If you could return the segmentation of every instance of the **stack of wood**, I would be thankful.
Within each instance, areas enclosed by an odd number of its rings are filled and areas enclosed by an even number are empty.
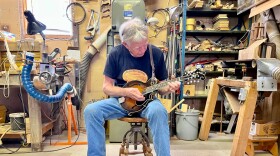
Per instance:
[[[214,4],[209,7],[212,9],[220,9],[224,6],[221,4],[221,0],[215,0]]]
[[[202,8],[204,3],[204,1],[200,0],[193,0],[189,3],[188,8],[192,9],[190,8]]]
[[[228,14],[218,14],[213,20],[214,25],[213,26],[214,29],[217,30],[229,30],[229,21],[227,15]]]
[[[204,1],[198,1],[196,5],[195,4],[195,8],[203,8]]]

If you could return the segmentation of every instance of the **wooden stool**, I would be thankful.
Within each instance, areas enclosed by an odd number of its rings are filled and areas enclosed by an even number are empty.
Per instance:
[[[150,147],[149,139],[146,134],[142,131],[142,123],[147,123],[147,119],[138,117],[125,117],[118,119],[118,120],[130,123],[131,127],[131,129],[127,131],[123,137],[123,139],[119,153],[119,156],[121,156],[125,155],[125,156],[129,155],[133,155],[137,154],[144,153],[145,156],[152,156],[152,152],[151,154],[152,149]],[[139,151],[129,152],[129,145],[132,144],[134,145],[134,150],[137,150],[137,145],[142,144],[143,146],[143,151]],[[137,140],[138,134],[140,134],[142,138],[141,137],[141,141],[139,141]]]
[[[257,150],[261,150],[268,151],[274,156],[278,156],[278,143],[277,145],[278,136],[271,136],[273,137],[267,136],[252,136],[250,135],[248,139],[247,147],[246,148],[246,152],[248,155],[249,156],[254,156],[254,151]]]

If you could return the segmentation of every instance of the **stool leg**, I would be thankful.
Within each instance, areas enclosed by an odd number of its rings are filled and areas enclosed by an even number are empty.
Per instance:
[[[124,154],[124,147],[125,145],[123,141],[121,144],[121,146],[119,152],[119,156],[123,156],[121,155]]]
[[[152,156],[152,149],[150,147],[149,139],[142,131],[138,132],[141,134],[142,138],[143,152],[145,156]]]
[[[127,156],[129,152],[128,149],[129,141],[127,139],[127,135],[133,131],[131,130],[128,131],[124,134],[122,144],[121,142],[121,147],[119,152],[119,156],[125,155],[126,156]],[[126,146],[128,147],[124,148],[126,144]],[[127,144],[128,142],[128,146]]]
[[[134,132],[134,144],[133,142],[134,146],[134,150],[137,150],[137,143],[138,145],[137,141],[138,143],[137,137],[138,133],[136,132]]]

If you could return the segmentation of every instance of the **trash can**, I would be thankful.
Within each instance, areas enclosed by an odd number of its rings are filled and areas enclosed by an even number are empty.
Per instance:
[[[191,140],[196,140],[198,136],[198,127],[199,115],[199,111],[197,110],[191,110],[187,112],[175,112],[176,116],[176,129],[177,137],[178,139],[190,141]]]
[[[9,114],[11,125],[11,130],[24,130],[25,128],[24,113],[12,113],[10,114]],[[26,112],[25,115],[26,117]]]

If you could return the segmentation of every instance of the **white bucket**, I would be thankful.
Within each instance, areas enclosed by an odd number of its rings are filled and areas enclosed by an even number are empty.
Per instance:
[[[11,130],[23,130],[25,129],[24,114],[25,113],[13,113],[9,114],[11,125]],[[26,117],[26,114],[25,115]]]
[[[190,110],[190,112],[175,112],[176,116],[176,128],[177,138],[183,140],[196,140],[198,136],[198,127],[199,115],[199,111],[197,110]]]

